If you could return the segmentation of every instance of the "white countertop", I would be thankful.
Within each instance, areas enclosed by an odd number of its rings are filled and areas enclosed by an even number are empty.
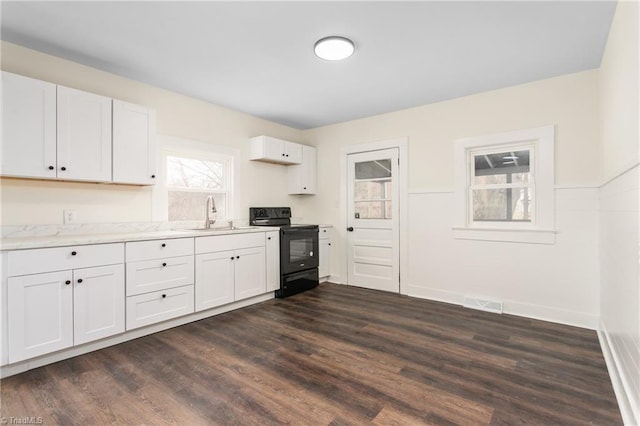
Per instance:
[[[11,250],[56,247],[95,244],[125,242],[166,239],[213,236],[246,233],[266,232],[274,229],[272,228],[252,228],[248,229],[203,231],[193,230],[173,230],[142,232],[118,233],[105,233],[70,235],[60,235],[24,237],[6,238],[0,240],[0,250]]]
[[[214,236],[247,233],[266,232],[275,230],[277,227],[250,227],[231,230],[227,229],[197,230],[167,230],[124,232],[100,233],[73,234],[61,235],[41,235],[0,238],[0,251],[13,250],[58,247],[95,244],[126,242],[178,238]],[[325,225],[320,225],[320,227],[332,227],[332,225]]]

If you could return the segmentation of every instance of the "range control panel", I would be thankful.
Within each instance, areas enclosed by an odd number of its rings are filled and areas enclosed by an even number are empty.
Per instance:
[[[265,225],[268,226],[289,225],[291,216],[291,207],[250,207],[250,225],[255,226]]]

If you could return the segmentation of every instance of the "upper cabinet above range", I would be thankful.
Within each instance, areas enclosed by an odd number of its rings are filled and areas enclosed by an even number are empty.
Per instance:
[[[1,176],[29,178],[148,185],[155,183],[155,147],[153,143],[155,132],[155,112],[145,107],[126,103],[106,97],[2,71],[3,124],[0,171]]]
[[[295,143],[263,135],[254,137],[249,139],[250,147],[250,160],[254,160],[282,164],[302,164],[302,145]]]
[[[263,135],[254,137],[249,139],[250,149],[250,160],[267,162],[288,165],[288,193],[291,195],[312,195],[316,193],[316,148]]]

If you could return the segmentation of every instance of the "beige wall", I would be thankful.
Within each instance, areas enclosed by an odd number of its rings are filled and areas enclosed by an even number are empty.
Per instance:
[[[409,190],[453,191],[453,141],[458,138],[556,124],[556,184],[563,186],[598,186],[601,182],[599,146],[598,70],[592,70],[489,92],[306,131],[305,138],[318,147],[318,161],[320,165],[332,164],[337,167],[341,147],[350,145],[400,137],[409,137]],[[338,223],[339,176],[334,167],[319,167],[318,179],[321,183],[320,196],[306,204],[306,215],[316,215],[317,219]]]
[[[300,131],[172,92],[8,43],[2,42],[0,49],[3,70],[147,106],[157,110],[157,133],[233,147],[240,150],[240,171],[237,195],[240,200],[236,218],[248,218],[248,206],[253,203],[292,205],[304,200],[286,195],[286,167],[248,161],[247,138],[264,134],[300,142],[304,142]],[[45,224],[61,224],[63,209],[76,209],[79,223],[151,221],[151,189],[143,187],[14,179],[0,179],[2,225]]]

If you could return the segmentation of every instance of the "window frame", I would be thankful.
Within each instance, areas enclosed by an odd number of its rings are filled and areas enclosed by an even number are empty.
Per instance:
[[[483,147],[471,148],[466,150],[467,156],[467,187],[467,211],[468,213],[467,222],[471,227],[486,228],[495,228],[497,224],[500,228],[517,229],[528,229],[535,228],[538,221],[536,183],[536,163],[537,159],[535,141],[528,141],[515,144],[506,144],[491,148]],[[531,208],[531,221],[524,222],[510,221],[482,221],[474,220],[473,209],[473,190],[493,189],[522,188],[525,187],[533,189],[532,195],[533,201]],[[475,185],[473,183],[475,172],[474,156],[479,155],[488,155],[510,151],[522,151],[528,149],[530,157],[530,182],[528,185],[514,184],[497,184]]]
[[[224,192],[218,189],[204,190],[212,193],[227,193],[225,221],[234,220],[238,202],[235,191],[237,187],[239,150],[233,148],[192,140],[163,135],[158,135],[157,170],[161,173],[152,193],[152,221],[168,222],[168,195],[169,187],[167,183],[167,157],[170,156],[228,163],[227,164],[226,176],[227,180],[227,188]],[[200,222],[195,220],[186,220],[184,221],[172,221],[173,224]],[[183,191],[191,191],[202,192],[203,190],[194,188],[184,188]],[[203,210],[205,207],[203,199]]]
[[[502,133],[459,139],[454,142],[455,204],[453,233],[455,239],[464,239],[551,244],[555,244],[554,201],[554,161],[555,125],[539,127]],[[530,149],[530,165],[532,185],[534,189],[531,208],[532,216],[531,222],[498,221],[481,221],[473,220],[472,184],[474,173],[473,155],[485,154],[516,150]]]

